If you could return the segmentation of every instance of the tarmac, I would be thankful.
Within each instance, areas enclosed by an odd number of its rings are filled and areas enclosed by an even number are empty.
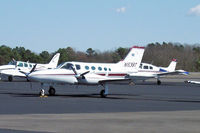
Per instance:
[[[40,86],[38,83],[20,82],[0,82],[0,132],[7,133],[13,132],[20,133],[52,132],[83,133],[94,132],[98,133],[102,132],[133,133],[139,133],[150,132],[154,133],[161,132],[186,133],[190,132],[195,133],[200,133],[200,85],[187,84],[183,81],[191,79],[200,81],[199,77],[180,77],[173,78],[169,77],[161,79],[162,81],[162,85],[156,85],[155,80],[150,80],[146,82],[139,82],[134,85],[109,85],[110,90],[109,91],[110,95],[106,98],[100,98],[99,93],[102,88],[101,86],[72,86],[68,85],[62,86],[63,85],[56,86],[56,96],[49,96],[43,98],[39,97]]]

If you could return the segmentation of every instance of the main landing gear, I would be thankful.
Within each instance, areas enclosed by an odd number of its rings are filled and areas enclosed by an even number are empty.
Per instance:
[[[13,81],[13,77],[12,76],[8,76],[8,81],[11,82]]]
[[[50,96],[54,96],[56,92],[55,87],[54,89],[51,85],[49,88],[49,92],[48,90]]]
[[[52,86],[49,87],[49,91],[48,91],[50,96],[54,96],[56,92],[55,88]],[[41,83],[41,87],[40,96],[44,97],[45,95],[44,85],[45,84]]]
[[[161,85],[161,82],[158,78],[157,83],[157,85]]]
[[[104,90],[101,90],[100,94],[102,98],[106,98],[108,94],[108,85],[106,84],[101,85],[104,87]]]

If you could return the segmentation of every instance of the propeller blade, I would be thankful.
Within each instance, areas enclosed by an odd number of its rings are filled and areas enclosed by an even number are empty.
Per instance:
[[[75,74],[76,75],[78,75],[76,71],[72,65],[71,68]]]
[[[33,72],[33,70],[34,72],[37,65],[36,63],[33,68],[31,70],[29,74]]]
[[[91,71],[87,71],[83,73],[79,76],[83,76],[90,72]]]

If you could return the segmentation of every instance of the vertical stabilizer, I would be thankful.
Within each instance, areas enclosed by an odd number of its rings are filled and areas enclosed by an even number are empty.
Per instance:
[[[60,53],[56,53],[58,54],[54,55],[50,62],[49,61],[48,67],[51,68],[56,68],[57,67],[60,55]]]
[[[167,66],[167,70],[171,72],[171,71],[175,71],[176,67],[177,61],[176,59],[172,59],[172,60],[168,67]]]
[[[132,72],[138,71],[140,65],[144,52],[145,48],[143,47],[133,46],[130,50],[126,57],[121,61],[117,63],[122,67],[123,71]]]

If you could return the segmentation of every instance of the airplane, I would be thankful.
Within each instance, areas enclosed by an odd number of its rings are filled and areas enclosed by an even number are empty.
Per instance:
[[[26,76],[20,72],[18,71],[22,71],[28,73],[33,68],[36,63],[32,63],[20,61],[14,61],[14,60],[8,65],[6,65],[0,66],[1,79],[4,80],[13,81],[13,78],[16,77],[22,78],[26,78]],[[57,67],[58,62],[60,55],[60,53],[57,53],[51,60],[48,64],[37,64],[37,68],[36,66],[35,70],[39,70],[52,69]]]
[[[196,81],[188,80],[189,81],[185,81],[185,83],[196,84],[200,84],[200,81]]]
[[[177,75],[179,74],[188,75],[189,73],[183,70],[175,70],[177,62],[177,60],[176,59],[172,59],[172,60],[168,67],[158,67],[151,64],[145,63],[141,63],[139,69],[137,73],[133,73],[129,75],[133,81],[139,80],[143,80],[144,81],[151,78],[156,78],[157,80],[157,84],[160,85],[161,83],[160,77],[168,75]]]
[[[55,90],[54,86],[58,84],[83,85],[99,85],[103,86],[103,88],[100,92],[101,97],[103,98],[107,96],[109,88],[108,89],[108,84],[114,84],[118,82],[125,82],[129,83],[131,79],[129,78],[129,74],[135,72],[133,73],[137,72],[143,56],[144,51],[144,47],[133,46],[127,55],[124,60],[117,63],[99,63],[77,62],[67,62],[63,63],[60,65],[55,69],[36,71],[33,68],[30,73],[26,73],[21,71],[20,72],[26,76],[28,80],[32,81],[36,81],[41,83],[41,95],[44,95],[44,87],[45,85],[49,87],[49,95],[55,95]],[[37,67],[37,65],[34,66]]]

